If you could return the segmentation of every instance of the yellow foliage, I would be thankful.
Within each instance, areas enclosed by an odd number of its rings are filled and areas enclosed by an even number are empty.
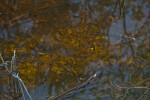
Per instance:
[[[66,62],[62,60],[60,61],[59,62],[59,63],[64,65],[65,63],[66,65]]]
[[[92,28],[96,30],[98,30],[98,28],[96,26],[92,25]]]
[[[90,49],[93,51],[93,48]]]
[[[97,36],[96,39],[100,39],[100,36]]]
[[[74,44],[76,40],[74,39],[72,39],[71,44]]]
[[[110,16],[110,19],[113,20],[115,18],[112,16]]]
[[[131,57],[127,63],[127,67],[128,66],[133,62],[133,59]]]
[[[70,30],[69,28],[68,33],[71,34],[72,32],[71,28]]]
[[[55,67],[53,67],[50,69],[54,72],[57,72],[57,68],[58,69],[55,65]]]
[[[24,38],[18,36],[17,39],[18,42],[21,46],[17,49],[19,49],[17,53],[20,54],[20,57],[25,57],[22,59],[26,59],[24,61],[19,63],[19,69],[24,80],[27,81],[28,79],[34,81],[34,80],[37,76],[44,75],[44,71],[47,71],[46,68],[49,68],[50,75],[52,71],[54,75],[51,78],[56,80],[54,81],[60,81],[63,76],[67,74],[69,75],[74,74],[82,74],[84,70],[84,67],[88,65],[90,62],[95,60],[104,58],[106,56],[108,60],[110,54],[109,50],[103,47],[103,43],[107,45],[105,41],[105,36],[100,36],[99,33],[99,27],[95,25],[91,25],[91,28],[90,26],[85,24],[85,20],[84,17],[81,21],[81,25],[74,27],[67,27],[58,29],[59,31],[57,36],[52,30],[51,38],[46,37],[44,38],[45,40],[44,41],[48,42],[48,45],[43,43],[39,43],[40,40],[37,40],[42,38],[42,33],[38,34],[38,33],[31,36],[36,36],[37,42],[34,41],[33,37],[28,37],[24,39]],[[39,26],[39,30],[45,31],[44,35],[47,36],[46,33],[49,33],[49,28],[50,27],[46,28],[40,24]],[[10,49],[5,49],[5,53],[12,51],[18,47],[15,45],[10,45],[6,46],[12,48]],[[43,18],[44,20],[39,19],[39,21],[43,21],[48,20]],[[44,49],[48,48],[46,47],[50,48],[48,52]],[[38,47],[37,46],[37,45],[41,47],[42,47],[42,49]],[[38,52],[41,52],[45,54],[41,54]],[[35,62],[35,65],[32,63]],[[41,23],[43,22],[38,22]]]

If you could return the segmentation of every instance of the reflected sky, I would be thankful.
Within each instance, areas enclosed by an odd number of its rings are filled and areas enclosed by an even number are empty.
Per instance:
[[[18,51],[16,61],[17,67],[20,72],[20,76],[25,83],[31,94],[34,100],[44,100],[51,96],[55,96],[85,81],[92,73],[103,70],[103,67],[99,67],[101,62],[109,69],[105,72],[102,78],[96,78],[95,81],[86,86],[86,88],[70,96],[68,100],[71,100],[93,98],[92,100],[107,99],[121,99],[124,93],[119,94],[115,91],[111,91],[111,86],[110,80],[115,81],[118,77],[124,84],[129,83],[139,86],[143,85],[149,87],[149,67],[150,57],[149,53],[150,49],[149,45],[150,41],[149,35],[150,29],[150,2],[147,0],[136,0],[132,1],[118,0],[110,0],[106,1],[98,0],[64,0],[66,1],[58,0],[18,0],[20,1],[12,0],[0,0],[0,52],[5,60],[10,60],[14,50]],[[4,87],[0,92],[3,94],[8,95],[8,88],[6,84],[8,76],[2,70],[1,72],[7,76],[1,78],[0,85]],[[137,93],[140,97],[141,93],[134,90],[127,98],[138,99],[138,96],[133,95]],[[10,92],[14,93],[13,86]],[[145,99],[150,98],[146,94]],[[126,85],[130,87],[130,84]],[[99,88],[101,84],[102,88]],[[107,86],[110,89],[106,89]],[[0,98],[4,98],[1,95]]]

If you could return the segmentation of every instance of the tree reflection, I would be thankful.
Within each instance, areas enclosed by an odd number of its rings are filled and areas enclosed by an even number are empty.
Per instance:
[[[129,70],[129,72],[126,72],[134,76],[130,79],[135,83],[139,79],[143,80],[148,78],[144,68],[149,65],[149,33],[149,15],[144,14],[145,9],[149,10],[149,1],[141,1],[136,0],[132,1],[118,0],[114,1],[114,0],[105,1],[95,0],[80,0],[76,1],[72,0],[64,0],[66,1],[58,0],[23,0],[19,1],[13,0],[10,3],[10,0],[1,0],[0,3],[0,21],[0,52],[4,55],[5,59],[9,59],[10,55],[12,54],[13,50],[17,50],[18,59],[17,62],[19,71],[20,69],[22,79],[24,80],[28,87],[34,87],[47,82],[50,86],[49,93],[51,93],[54,86],[56,87],[55,89],[56,93],[61,93],[60,88],[64,91],[71,87],[76,85],[79,81],[80,77],[85,76],[89,76],[84,74],[85,68],[87,66],[92,62],[98,61],[100,58],[108,66],[114,66],[117,62],[119,65],[119,75],[124,79],[126,78],[125,70]],[[122,41],[115,44],[112,49],[111,42],[112,38],[110,34],[110,31],[113,24],[122,20],[123,30],[124,32],[121,39]],[[139,23],[143,23],[143,26],[130,32],[128,30],[128,16]],[[136,72],[137,68],[139,72],[135,74],[130,72]],[[142,74],[143,79],[138,78]],[[137,39],[134,42],[132,38]],[[116,34],[116,37],[120,35],[121,34]],[[135,30],[139,30],[135,32]]]

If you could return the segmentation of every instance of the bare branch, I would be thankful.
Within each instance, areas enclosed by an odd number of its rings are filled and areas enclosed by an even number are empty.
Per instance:
[[[129,89],[127,89],[122,99],[120,100],[124,100],[127,94]]]
[[[142,95],[137,99],[140,100],[141,100],[144,95],[149,91],[149,89],[147,89],[143,94],[143,95]]]

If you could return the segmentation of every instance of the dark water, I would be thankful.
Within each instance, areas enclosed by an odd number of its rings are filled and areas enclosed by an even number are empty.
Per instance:
[[[150,89],[149,91],[150,83],[150,0],[0,0],[0,52],[5,60],[6,61],[10,61],[15,49],[16,51],[16,70],[20,71],[19,77],[22,79],[34,100],[45,100],[51,96],[55,96],[64,92],[83,82],[95,72],[100,72],[106,69],[102,76],[103,77],[97,77],[84,87],[75,92],[70,95],[66,96],[66,100],[125,100],[123,99],[131,100],[150,100]],[[8,99],[8,94],[11,99],[24,99],[20,97],[16,97],[14,82],[3,67],[0,67],[0,99]],[[8,79],[11,79],[10,84],[8,88]],[[28,96],[25,95],[26,99],[29,100]]]

